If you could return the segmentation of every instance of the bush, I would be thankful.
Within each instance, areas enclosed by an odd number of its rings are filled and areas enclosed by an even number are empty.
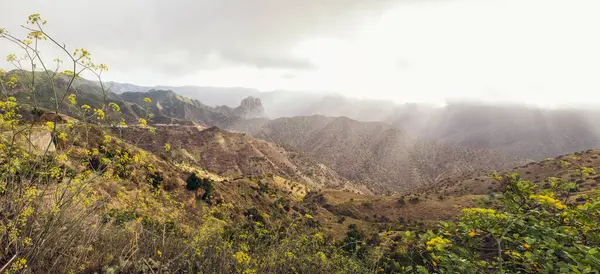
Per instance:
[[[505,179],[501,208],[465,208],[459,222],[446,224],[437,233],[430,231],[417,238],[410,234],[409,241],[413,243],[416,250],[411,251],[421,255],[417,268],[425,268],[428,272],[445,273],[486,273],[497,272],[516,273],[520,272],[533,273],[583,273],[595,269],[600,269],[600,252],[596,249],[600,241],[600,231],[592,232],[591,227],[596,227],[600,217],[596,208],[600,207],[600,201],[596,198],[580,206],[568,205],[555,198],[564,194],[563,189],[569,190],[570,186],[558,187],[552,192],[541,190],[534,184],[529,181],[522,180],[515,174]],[[410,253],[404,253],[405,258],[411,257]]]
[[[188,190],[192,190],[203,189],[204,191],[203,195],[201,197],[202,200],[207,200],[211,197],[213,189],[213,182],[211,179],[207,178],[202,178],[198,177],[195,173],[191,173],[189,177],[186,180],[186,187]]]
[[[361,202],[361,205],[368,208],[372,208],[372,201],[370,200],[365,200]]]

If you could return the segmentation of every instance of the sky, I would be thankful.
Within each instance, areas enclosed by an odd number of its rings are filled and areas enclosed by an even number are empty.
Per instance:
[[[517,102],[545,106],[569,104],[600,104],[600,0],[259,0],[172,0],[85,1],[59,0],[2,0],[0,12],[0,26],[19,36],[27,35],[19,27],[31,13],[40,13],[48,22],[44,29],[71,49],[84,47],[89,50],[97,63],[107,63],[110,69],[104,76],[105,80],[144,85],[249,87],[264,91],[275,90],[318,91],[336,92],[350,96],[408,102],[442,103],[447,100],[468,100],[492,102]],[[57,49],[44,45],[41,51],[46,56],[64,58]],[[4,41],[0,41],[0,55],[6,55],[16,49]],[[0,67],[10,68],[2,59]]]

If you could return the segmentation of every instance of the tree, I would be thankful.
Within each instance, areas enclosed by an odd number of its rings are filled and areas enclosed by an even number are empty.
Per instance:
[[[192,190],[203,189],[204,191],[203,195],[201,197],[202,200],[209,200],[212,194],[213,188],[213,182],[211,179],[207,178],[201,178],[196,175],[196,173],[192,173],[186,180],[186,187],[188,190]]]

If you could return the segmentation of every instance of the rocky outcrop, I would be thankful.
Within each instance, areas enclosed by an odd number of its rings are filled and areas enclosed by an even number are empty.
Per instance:
[[[253,118],[266,117],[264,108],[260,99],[251,96],[242,100],[241,104],[237,109],[237,111],[240,117],[249,118]]]
[[[240,106],[233,108],[226,106],[217,106],[216,110],[227,116],[235,116],[245,118],[261,118],[266,117],[264,108],[260,99],[255,97],[250,96],[242,100]]]
[[[52,136],[50,132],[38,132],[30,134],[29,139],[30,151],[33,151],[35,153],[45,153],[46,150],[50,152],[52,152],[56,151],[56,148],[53,141],[52,140]]]

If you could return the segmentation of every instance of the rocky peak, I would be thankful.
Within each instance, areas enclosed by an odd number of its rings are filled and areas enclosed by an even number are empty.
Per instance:
[[[245,118],[249,118],[266,117],[264,108],[260,99],[250,96],[242,100],[241,105],[235,109],[236,115]]]

